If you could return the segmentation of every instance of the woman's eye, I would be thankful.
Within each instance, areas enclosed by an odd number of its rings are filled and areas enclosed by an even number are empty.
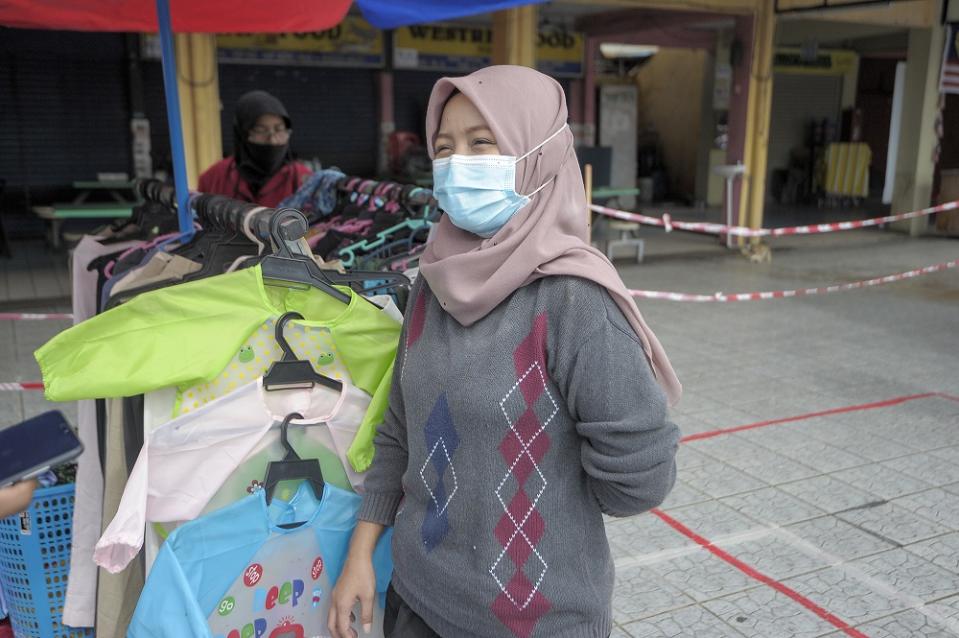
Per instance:
[[[477,139],[473,141],[473,145],[492,145],[493,143],[491,140],[483,138],[479,139]]]

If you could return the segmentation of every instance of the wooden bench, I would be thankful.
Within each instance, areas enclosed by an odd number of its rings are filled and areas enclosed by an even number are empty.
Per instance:
[[[133,202],[77,203],[57,203],[47,206],[33,206],[32,209],[34,213],[48,224],[48,239],[52,247],[58,250],[62,245],[62,228],[64,221],[72,219],[119,219],[131,217],[134,204]]]

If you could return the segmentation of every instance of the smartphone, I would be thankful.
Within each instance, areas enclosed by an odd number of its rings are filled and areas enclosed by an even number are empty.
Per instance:
[[[60,411],[49,411],[38,416],[0,430],[0,487],[37,476],[47,470],[75,459],[83,452],[83,446],[76,433]]]

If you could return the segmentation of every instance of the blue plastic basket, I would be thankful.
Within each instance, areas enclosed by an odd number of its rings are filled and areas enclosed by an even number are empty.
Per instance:
[[[70,562],[72,521],[74,504],[74,483],[36,490],[32,503],[25,513],[0,520],[0,580],[14,633],[19,638],[67,638],[93,636],[92,630],[68,628],[61,624],[61,620]]]

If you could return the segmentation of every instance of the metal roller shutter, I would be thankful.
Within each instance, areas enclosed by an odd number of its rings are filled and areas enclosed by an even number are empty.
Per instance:
[[[131,172],[131,158],[124,36],[120,34],[103,34],[7,29],[0,29],[1,54],[0,73],[0,176],[7,180],[7,189],[67,185],[73,181],[95,179],[98,172]]]
[[[433,86],[437,80],[451,74],[439,72],[407,70],[394,71],[394,117],[397,131],[412,131],[422,138],[425,134],[425,122],[428,103]],[[569,79],[556,79],[562,86],[566,94],[568,107],[570,83]]]
[[[842,88],[842,76],[809,75],[777,73],[774,78],[767,166],[769,176],[774,169],[788,168],[792,149],[807,145],[808,125],[811,120],[827,118],[838,124],[839,120]]]
[[[403,70],[394,72],[394,118],[397,131],[408,131],[416,133],[422,140],[425,133],[425,122],[428,103],[433,86],[437,80],[450,74],[427,71]]]
[[[219,86],[222,105],[221,123],[225,155],[233,152],[232,119],[236,100],[247,91],[259,89],[272,93],[284,103],[293,122],[294,134],[292,140],[293,150],[299,158],[311,160],[316,158],[325,166],[336,166],[349,174],[371,176],[375,174],[377,153],[377,128],[378,116],[375,72],[363,69],[339,69],[259,65],[220,64],[219,69]],[[144,81],[148,114],[150,119],[154,160],[159,168],[169,164],[169,142],[166,124],[166,112],[162,89],[162,72],[159,62],[144,63]]]

